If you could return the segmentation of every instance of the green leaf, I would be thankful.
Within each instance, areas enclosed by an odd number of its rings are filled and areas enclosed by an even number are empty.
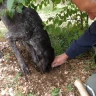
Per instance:
[[[39,9],[42,9],[42,5],[39,5]]]
[[[29,93],[28,96],[35,96],[31,93]]]
[[[13,17],[15,13],[15,9],[10,10],[12,11],[8,11],[8,16],[9,14],[10,18],[14,18]]]
[[[18,5],[20,6],[17,6],[16,10],[18,13],[22,13],[22,11],[23,5]]]
[[[14,0],[7,0],[7,7],[8,11],[11,11],[12,5],[13,7]]]
[[[0,0],[0,3],[3,3],[3,0]]]
[[[53,3],[58,4],[62,1],[60,0],[52,0]]]
[[[25,1],[24,5],[27,6],[30,4],[30,0],[25,0]]]
[[[20,3],[24,4],[25,2],[25,0],[19,0]]]
[[[24,4],[25,2],[25,0],[15,0],[15,2]]]
[[[18,13],[22,13],[22,9],[19,7],[17,7],[16,10]]]
[[[59,88],[54,88],[52,91],[52,96],[58,96],[59,94],[59,90],[60,92]]]

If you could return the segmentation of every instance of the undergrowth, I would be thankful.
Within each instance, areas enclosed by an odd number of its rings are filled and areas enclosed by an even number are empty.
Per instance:
[[[55,27],[55,26],[51,24],[52,25],[48,25],[46,29],[48,32],[51,42],[52,45],[55,51],[55,53],[56,55],[64,53],[68,48],[73,41],[76,40],[83,34],[84,30],[80,30],[78,27],[74,26],[60,27]]]

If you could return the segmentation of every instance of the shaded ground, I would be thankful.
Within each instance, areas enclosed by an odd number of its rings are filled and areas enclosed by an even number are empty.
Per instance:
[[[55,88],[59,88],[60,90],[59,95],[57,96],[79,96],[78,91],[74,86],[73,84],[75,79],[79,78],[83,81],[81,82],[85,82],[88,77],[93,73],[96,68],[96,66],[91,65],[93,64],[93,60],[90,56],[86,55],[81,58],[74,59],[72,60],[68,60],[66,63],[59,67],[52,69],[51,72],[43,74],[39,73],[33,66],[33,64],[31,60],[29,54],[28,56],[27,51],[25,54],[25,50],[22,50],[22,54],[23,52],[25,57],[26,60],[25,60],[28,65],[29,68],[31,72],[32,73],[28,76],[27,77],[28,81],[25,80],[25,76],[23,76],[19,67],[19,65],[14,55],[14,54],[11,49],[7,43],[8,42],[0,42],[0,50],[3,54],[4,55],[1,59],[0,57],[0,96],[33,96],[32,94],[34,94],[34,96],[47,96],[51,96],[51,91]]]

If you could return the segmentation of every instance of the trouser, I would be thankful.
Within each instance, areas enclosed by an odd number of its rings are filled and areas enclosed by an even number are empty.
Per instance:
[[[96,72],[91,76],[90,76],[88,80],[87,80],[85,85],[86,87],[86,89],[89,94],[89,96],[96,96]]]
[[[91,76],[90,76],[86,82],[85,86],[87,91],[89,94],[89,96],[96,96],[96,72]],[[96,64],[96,42],[94,45],[93,43],[93,48],[95,52],[95,57],[94,55],[95,62]]]

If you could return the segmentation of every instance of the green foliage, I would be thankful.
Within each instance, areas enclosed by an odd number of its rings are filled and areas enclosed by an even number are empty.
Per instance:
[[[7,0],[7,8],[9,12],[12,11],[10,10],[16,7],[17,9],[17,7],[22,6],[19,4],[25,4],[25,0]],[[16,4],[17,4],[18,5],[16,5]],[[13,8],[12,8],[12,7],[13,7]]]
[[[68,91],[71,92],[75,89],[73,87],[72,84],[69,84],[68,87]]]
[[[23,74],[22,73],[18,73],[14,79],[14,83],[18,83],[18,81],[19,77]]]
[[[60,0],[53,0],[51,1],[55,4],[58,4],[62,1]]]
[[[66,25],[71,24],[76,26],[80,25],[78,26],[82,29],[86,26],[88,26],[88,19],[86,13],[82,12],[81,12],[77,9],[75,5],[70,2],[69,4],[65,5],[64,6],[60,12],[55,15],[57,16],[51,17],[49,18],[46,23],[47,24],[51,22],[55,25],[53,26],[59,26],[63,24],[65,21],[66,23]]]
[[[46,29],[48,32],[50,37],[51,43],[53,47],[55,50],[55,54],[58,55],[64,53],[68,48],[73,41],[77,39],[83,34],[83,30],[79,30],[81,29],[75,26],[70,25],[65,27],[58,27],[60,26],[56,27],[52,24],[47,26],[46,25]]]
[[[3,15],[7,13],[11,18],[14,16],[16,10],[18,13],[22,13],[22,10],[23,6],[26,2],[26,0],[7,0],[7,9],[2,10],[2,12],[0,14]],[[1,1],[3,5],[3,0],[0,1],[0,3]]]
[[[10,12],[12,7],[12,6],[14,2],[14,0],[8,0],[7,3],[7,8]]]
[[[82,12],[79,11],[74,4],[71,4],[73,3],[69,0],[67,5],[65,4],[61,11],[58,13],[57,13],[55,17],[53,17],[49,18],[47,22],[46,23],[47,25],[50,21],[51,23],[52,21],[55,26],[57,25],[59,26],[64,22],[71,23],[76,25],[78,25],[76,26],[81,25],[82,30],[85,24],[86,27],[86,23],[88,26],[88,19],[86,14]],[[47,6],[49,3],[53,8],[53,10],[56,10],[57,9],[57,5],[61,3],[61,2],[65,2],[65,0],[48,0],[44,1],[46,0],[40,0],[38,3],[38,0],[7,0],[7,8],[8,12],[7,10],[9,16],[12,18],[14,16],[14,12],[16,11],[20,13],[22,13],[22,9],[24,5],[25,6],[32,8],[37,9],[37,8],[42,9],[43,6]],[[1,1],[2,3],[2,0]]]
[[[34,96],[33,93],[29,93],[28,96]]]
[[[59,96],[59,90],[60,92],[59,88],[54,88],[52,91],[52,96]]]
[[[68,48],[72,42],[80,37],[85,29],[88,27],[88,18],[86,14],[87,13],[81,12],[80,12],[74,4],[73,5],[71,1],[66,5],[64,5],[60,10],[62,11],[57,12],[57,14],[53,16],[52,17],[53,13],[48,19],[45,23],[45,25],[44,30],[45,28],[48,32],[51,40],[52,45],[55,50],[55,52],[57,55],[62,53],[68,49]],[[52,0],[53,4],[54,2],[53,11],[58,9],[57,4],[61,2],[54,0]]]
[[[25,3],[25,0],[7,0],[7,8],[8,12],[7,10],[8,15],[12,18],[14,15],[16,10],[18,13],[22,13],[23,4]]]
[[[0,3],[3,3],[3,0],[0,0]]]

